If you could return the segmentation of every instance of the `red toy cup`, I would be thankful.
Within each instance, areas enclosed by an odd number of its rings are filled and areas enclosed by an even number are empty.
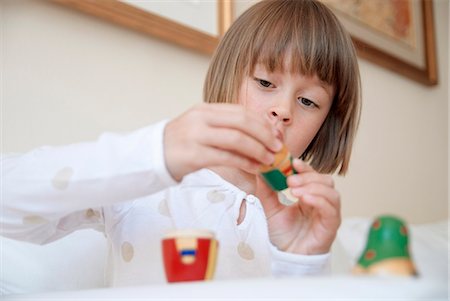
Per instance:
[[[207,230],[187,229],[185,230],[177,230],[167,233],[162,240],[162,248],[164,265],[166,276],[168,282],[208,280],[212,279],[215,270],[217,254],[218,244],[213,232]]]

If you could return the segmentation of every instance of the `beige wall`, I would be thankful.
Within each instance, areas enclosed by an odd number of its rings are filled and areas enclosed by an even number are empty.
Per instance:
[[[431,88],[420,85],[363,60],[360,60],[364,102],[360,127],[349,172],[345,179],[338,179],[337,182],[343,197],[343,211],[346,216],[366,214],[395,213],[412,221],[423,222],[448,217],[448,108],[449,92],[448,77],[449,63],[448,58],[449,46],[449,1],[437,0],[434,5],[440,85]]]
[[[165,43],[80,13],[46,0],[0,0],[3,10],[1,20],[3,27],[2,47],[3,51],[3,135],[3,151],[25,151],[42,144],[62,144],[95,138],[103,131],[131,130],[163,118],[175,116],[197,102],[201,102],[203,80],[208,66],[209,58]]]
[[[62,144],[94,139],[100,132],[131,130],[163,118],[175,116],[190,106],[201,101],[202,85],[209,58],[96,19],[43,0],[1,0],[1,44],[2,152],[22,152],[44,144]],[[345,178],[335,177],[342,196],[344,216],[373,216],[380,213],[394,213],[414,222],[431,221],[448,217],[448,57],[449,3],[443,0],[435,0],[440,85],[429,89],[365,61],[360,62],[363,84],[364,105],[361,124],[349,173]]]

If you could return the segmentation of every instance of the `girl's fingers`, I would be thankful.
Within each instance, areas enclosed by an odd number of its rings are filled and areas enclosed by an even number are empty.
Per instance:
[[[288,185],[292,187],[306,185],[312,183],[318,183],[334,188],[335,184],[334,183],[334,179],[329,175],[322,174],[315,172],[303,172],[301,173],[292,175],[288,177],[287,181]]]
[[[310,165],[303,161],[299,159],[293,159],[293,166],[298,173],[288,177],[287,182],[290,187],[301,186],[313,183],[319,183],[328,186],[332,188],[335,186],[333,177],[331,175],[319,173],[313,169]]]
[[[308,172],[315,172],[315,170],[308,164],[302,160],[295,158],[293,161],[293,166],[295,170],[299,173]]]
[[[328,202],[331,206],[340,211],[341,202],[340,204],[340,195],[338,191],[328,186],[316,183],[312,183],[307,185],[299,187],[295,187],[291,188],[291,192],[293,196],[300,198],[306,195],[314,195],[318,197],[322,198]]]
[[[201,144],[207,146],[220,150],[232,152],[267,165],[271,164],[274,160],[274,154],[268,150],[254,138],[234,129],[224,128],[216,128],[213,130],[206,131],[198,138]],[[230,163],[227,161],[223,161],[222,164],[225,162]]]
[[[164,145],[166,165],[170,174],[178,181],[185,175],[196,170],[210,166],[225,165],[256,171],[255,164],[273,164],[274,156],[273,152],[280,150],[283,144],[276,138],[276,132],[268,121],[252,112],[246,111],[244,106],[228,104],[203,104],[194,107],[168,123],[165,128],[164,135]]]
[[[338,224],[340,220],[340,210],[333,206],[328,202],[326,198],[319,196],[311,194],[304,194],[300,199],[301,204],[300,205],[304,204],[317,210],[320,215],[325,219],[333,219],[333,220],[337,219]]]
[[[205,114],[205,122],[210,126],[217,128],[227,128],[234,129],[253,137],[263,145],[273,152],[279,151],[282,147],[282,143],[276,137],[276,132],[270,123],[253,112],[245,111],[242,106],[234,105],[222,106],[217,107],[215,106],[209,110],[209,114]],[[218,110],[220,108],[220,113]]]

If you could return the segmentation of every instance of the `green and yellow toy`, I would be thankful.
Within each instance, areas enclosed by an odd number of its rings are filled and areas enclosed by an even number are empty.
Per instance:
[[[295,173],[296,172],[292,165],[292,158],[286,146],[283,146],[282,150],[278,152],[275,156],[275,160],[273,164],[261,167],[260,172],[262,176],[265,181],[273,190],[278,192],[279,201],[285,205],[290,205],[298,201],[298,198],[292,196],[288,187],[287,182],[287,177]]]
[[[354,274],[396,275],[407,276],[413,276],[417,275],[416,269],[413,263],[410,255],[408,234],[408,230],[404,221],[394,216],[385,215],[377,218],[372,224],[370,229],[366,246],[353,271]]]

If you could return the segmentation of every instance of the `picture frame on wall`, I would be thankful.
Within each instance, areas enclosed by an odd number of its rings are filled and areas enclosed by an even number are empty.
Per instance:
[[[427,86],[432,86],[438,83],[436,51],[432,0],[385,0],[381,1],[359,0],[319,0],[330,7],[351,35],[359,56],[381,66]]]
[[[424,85],[431,86],[438,84],[436,51],[432,0],[319,0],[329,6],[349,32],[357,50],[358,56]],[[209,1],[189,0],[160,2],[156,1],[110,0],[51,0],[61,4],[127,27],[178,45],[210,56],[217,46],[220,38],[235,19],[234,5],[235,0],[213,0]],[[215,16],[214,21],[205,26],[211,28],[199,28],[193,22],[198,20],[197,15]],[[193,18],[181,20],[179,15],[172,13],[177,12],[190,11]],[[158,9],[144,5],[157,3]],[[161,6],[167,6],[166,12],[160,11]],[[253,4],[259,1],[252,0],[247,2]]]
[[[103,19],[149,35],[204,54],[211,55],[217,46],[220,38],[231,24],[233,17],[232,0],[219,0],[204,2],[196,0],[172,1],[163,2],[159,1],[105,0],[51,0],[57,3]],[[207,22],[201,22],[203,18],[198,18],[199,15],[209,17]],[[183,16],[182,13],[190,10],[190,16]]]

